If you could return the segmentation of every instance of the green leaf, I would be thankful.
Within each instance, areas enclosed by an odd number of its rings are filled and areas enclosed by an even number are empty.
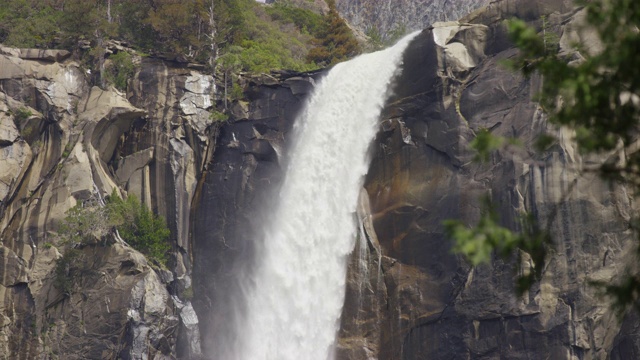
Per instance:
[[[504,144],[505,140],[503,137],[496,136],[491,133],[488,129],[482,127],[477,133],[475,139],[471,141],[470,146],[477,152],[476,161],[488,162],[491,152],[500,148]]]

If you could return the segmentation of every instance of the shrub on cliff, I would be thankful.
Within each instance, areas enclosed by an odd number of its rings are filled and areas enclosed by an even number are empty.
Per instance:
[[[80,255],[80,251],[71,247],[65,251],[62,257],[56,260],[56,265],[54,271],[54,278],[53,285],[66,297],[70,296],[73,288],[75,274],[77,271],[77,265]]]
[[[171,247],[169,243],[170,232],[164,219],[152,212],[132,194],[123,200],[114,191],[102,207],[96,199],[80,203],[67,211],[67,215],[60,227],[60,234],[66,243],[70,243],[71,249],[78,244],[88,244],[101,239],[115,228],[126,242],[134,248],[162,265],[166,265]]]
[[[97,200],[91,199],[83,203],[84,202],[80,202],[67,211],[65,219],[60,226],[59,231],[65,243],[70,243],[72,247],[76,244],[86,244],[102,238],[109,232],[111,226],[109,220],[109,215],[107,209],[98,205]]]
[[[139,201],[135,195],[129,195],[126,199],[122,199],[114,192],[109,198],[106,206],[110,223],[114,225],[123,239],[134,248],[156,261],[162,265],[166,265],[168,258],[168,254],[171,249],[169,242],[170,232],[163,218],[155,214]]]
[[[64,247],[62,251],[63,256],[57,259],[54,271],[53,285],[66,297],[70,296],[77,277],[87,274],[90,270],[91,264],[85,263],[80,247],[93,243],[102,239],[109,233],[117,229],[122,238],[131,246],[162,266],[166,266],[169,252],[171,248],[168,242],[170,234],[165,222],[162,218],[152,212],[133,195],[124,200],[120,198],[114,190],[104,206],[100,206],[100,200],[93,198],[79,203],[67,211],[67,215],[60,226],[59,230]]]
[[[126,91],[129,78],[133,77],[135,70],[135,66],[132,59],[132,56],[128,53],[124,51],[121,51],[109,57],[110,63],[105,72],[105,80],[109,83],[113,84],[118,90]]]

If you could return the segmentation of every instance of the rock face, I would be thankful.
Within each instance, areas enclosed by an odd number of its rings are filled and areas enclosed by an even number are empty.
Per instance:
[[[405,65],[391,100],[385,110],[358,211],[364,229],[349,261],[348,285],[337,350],[337,359],[518,359],[537,358],[570,359],[638,358],[638,318],[630,314],[621,324],[612,311],[608,299],[599,297],[590,280],[612,281],[622,274],[634,244],[628,223],[634,210],[630,195],[623,186],[612,186],[582,172],[584,165],[604,158],[583,158],[575,149],[569,132],[548,127],[544,113],[533,100],[542,80],[536,77],[527,80],[499,65],[517,52],[507,40],[502,20],[516,15],[538,25],[541,15],[549,15],[552,26],[561,36],[562,51],[571,51],[569,37],[582,36],[589,41],[588,34],[575,34],[582,14],[566,2],[499,1],[459,22],[437,23],[414,41],[405,54]],[[259,230],[261,205],[277,186],[292,120],[313,81],[292,77],[283,84],[265,82],[249,91],[249,102],[235,107],[236,117],[243,120],[222,126],[215,152],[199,187],[194,220],[194,271],[196,295],[194,306],[201,319],[204,354],[211,359],[224,359],[223,344],[233,339],[231,314],[240,309],[238,278],[251,273],[254,231]],[[515,295],[514,284],[518,264],[523,272],[531,267],[526,253],[507,262],[497,258],[489,265],[473,267],[450,251],[451,243],[443,233],[442,220],[454,218],[473,223],[479,216],[480,196],[487,194],[497,203],[505,226],[517,229],[517,212],[528,211],[544,222],[551,213],[559,214],[550,227],[555,240],[543,279],[521,298]],[[518,138],[523,146],[506,148],[494,153],[489,164],[475,164],[469,143],[481,127],[500,135]],[[555,131],[560,141],[547,152],[539,155],[533,149],[534,138],[543,131]]]
[[[151,58],[142,59],[127,93],[92,86],[84,68],[66,52],[0,48],[0,354],[0,359],[83,359],[92,358],[153,359],[224,359],[224,345],[232,339],[233,314],[241,309],[239,279],[252,273],[256,233],[261,228],[263,205],[278,189],[296,116],[323,73],[262,75],[246,79],[245,99],[230,104],[231,121],[221,124],[212,120],[216,80],[185,65]],[[404,67],[384,113],[358,210],[363,230],[349,262],[346,297],[337,346],[337,359],[640,359],[639,319],[632,313],[620,321],[611,311],[609,299],[598,297],[589,281],[615,281],[633,258],[633,196],[620,184],[607,184],[583,172],[585,164],[601,162],[604,158],[584,157],[575,150],[569,130],[549,128],[544,114],[532,99],[540,85],[540,78],[525,79],[498,64],[516,53],[506,38],[502,21],[515,15],[539,25],[541,15],[547,15],[553,30],[560,34],[561,51],[568,53],[575,38],[588,42],[590,52],[599,46],[579,24],[584,15],[568,1],[500,0],[458,22],[440,22],[420,34],[406,51]],[[514,296],[515,268],[527,272],[531,263],[525,252],[507,262],[495,257],[491,264],[474,267],[450,252],[451,242],[443,235],[442,220],[454,218],[472,223],[479,217],[479,197],[488,193],[497,204],[505,226],[517,229],[517,212],[530,211],[541,221],[556,213],[551,228],[554,239],[544,277],[521,298]],[[64,256],[68,248],[57,233],[68,209],[87,200],[100,201],[113,191],[135,195],[169,222],[173,247],[169,270],[157,268],[115,233],[75,247],[73,262]],[[519,139],[521,144],[496,151],[488,164],[473,163],[469,143],[480,128]],[[362,17],[385,8],[424,5],[432,12],[453,7],[452,1],[385,2],[376,10],[367,2],[337,1],[342,10]],[[537,133],[554,130],[560,140],[543,155],[532,150]],[[392,29],[396,18],[413,25],[407,14],[380,16],[379,30]],[[428,15],[411,7],[416,25],[435,23]],[[455,2],[456,9],[477,6],[481,1]],[[60,277],[57,265],[67,260]]]
[[[86,71],[65,51],[0,48],[0,218],[1,294],[0,359],[85,359],[89,358],[166,359],[200,354],[198,320],[189,301],[182,295],[191,288],[191,249],[188,237],[190,210],[196,183],[210,139],[209,131],[215,127],[209,115],[214,87],[212,77],[154,60],[144,60],[135,78],[131,80],[129,97],[116,90],[91,87]],[[70,248],[57,233],[68,209],[87,200],[100,201],[114,190],[120,193],[134,194],[155,211],[167,219],[173,235],[172,272],[149,265],[145,258],[120,238],[112,235]]]
[[[456,20],[485,5],[489,4],[490,0],[458,0],[454,1],[444,0],[336,0],[337,8],[343,18],[355,28],[365,34],[372,30],[378,32],[382,39],[389,37],[393,31],[403,30],[409,32],[424,29],[436,22],[443,21]]]
[[[438,23],[423,32],[406,53],[403,73],[397,82],[395,98],[387,106],[365,186],[367,197],[360,208],[366,231],[351,260],[347,300],[343,313],[338,353],[339,359],[524,359],[528,358],[577,359],[637,358],[637,317],[628,317],[622,327],[611,310],[609,299],[598,297],[590,281],[616,281],[633,258],[630,254],[635,246],[629,223],[633,209],[631,196],[623,186],[608,184],[582,171],[589,162],[602,162],[604,158],[583,158],[575,149],[570,131],[548,128],[544,113],[531,99],[540,87],[540,78],[525,79],[498,64],[516,53],[505,39],[505,30],[497,20],[517,15],[534,20],[547,13],[555,24],[575,24],[582,15],[565,4],[541,2],[527,9],[523,2],[500,1],[460,23]],[[479,196],[488,193],[496,204],[505,225],[517,230],[517,212],[530,211],[543,223],[552,215],[551,231],[554,241],[542,280],[521,298],[515,296],[516,256],[510,262],[495,258],[490,265],[472,267],[450,251],[451,244],[443,233],[442,221],[451,217],[473,223],[479,216]],[[517,138],[523,146],[506,148],[493,154],[488,164],[474,164],[468,143],[481,127],[499,135]],[[554,131],[560,140],[546,153],[537,155],[532,145],[536,135],[545,130]],[[522,252],[520,270],[527,271],[530,257]]]

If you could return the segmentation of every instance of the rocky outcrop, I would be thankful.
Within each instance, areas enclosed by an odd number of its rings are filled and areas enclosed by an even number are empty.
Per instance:
[[[637,316],[629,317],[622,327],[612,310],[610,299],[601,297],[591,281],[615,282],[633,258],[634,237],[630,229],[632,198],[625,186],[609,184],[584,171],[589,164],[605,161],[606,157],[583,157],[576,151],[570,131],[548,127],[545,114],[532,99],[540,87],[539,77],[526,79],[498,64],[515,54],[499,21],[515,14],[536,23],[545,13],[563,38],[572,35],[582,13],[558,2],[499,1],[459,23],[437,23],[418,37],[406,52],[403,73],[397,81],[396,96],[387,106],[365,186],[367,196],[360,209],[365,231],[352,257],[338,352],[339,359],[459,359],[532,358],[577,359],[634,358],[637,354]],[[507,262],[496,256],[491,264],[472,267],[450,251],[451,244],[444,234],[442,220],[461,219],[472,225],[479,216],[481,195],[488,194],[497,205],[504,225],[518,230],[517,214],[527,210],[544,224],[551,218],[550,229],[554,240],[542,279],[521,297],[514,295],[518,256]],[[480,128],[490,129],[494,134],[516,138],[522,146],[510,146],[494,153],[487,165],[474,162],[469,143]],[[533,141],[542,131],[553,131],[559,141],[543,155],[534,151]],[[531,257],[522,252],[520,271],[527,271]]]
[[[211,115],[216,100],[214,78],[183,64],[151,58],[136,59],[138,71],[129,82],[129,93],[92,86],[90,73],[65,52],[0,48],[0,166],[4,171],[0,176],[0,237],[2,241],[2,297],[0,308],[5,309],[0,335],[0,358],[29,359],[47,356],[54,358],[197,358],[201,356],[201,338],[210,339],[211,331],[225,324],[208,320],[202,327],[198,318],[213,319],[220,315],[218,298],[225,281],[210,281],[226,266],[237,267],[243,251],[227,251],[225,240],[252,218],[237,215],[256,207],[260,196],[251,193],[255,188],[267,189],[270,181],[277,185],[286,136],[301,105],[320,74],[284,73],[247,78],[247,100],[229,103],[233,121],[222,125]],[[146,205],[166,219],[171,230],[173,249],[169,260],[170,270],[160,270],[116,234],[69,246],[58,232],[69,210],[77,204],[102,202],[112,192],[137,196]],[[198,277],[193,281],[194,257]],[[218,197],[231,200],[223,204]],[[72,252],[73,262],[65,257]],[[193,307],[189,301],[195,295]]]
[[[178,355],[197,356],[201,353],[197,317],[185,294],[191,292],[189,217],[196,183],[210,139],[213,122],[209,115],[214,101],[213,77],[150,58],[141,62],[135,79],[130,80],[131,93],[125,95],[113,88],[92,87],[88,72],[65,51],[0,48],[0,169],[0,222],[1,258],[0,308],[3,315],[0,331],[0,359],[31,359],[38,358],[83,359],[92,358],[171,359]],[[174,255],[170,263],[172,271],[161,270],[115,234],[70,246],[58,231],[69,209],[77,204],[101,202],[112,192],[133,194],[167,219],[173,235]]]

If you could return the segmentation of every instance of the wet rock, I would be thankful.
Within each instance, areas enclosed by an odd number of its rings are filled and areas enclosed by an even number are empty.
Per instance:
[[[196,295],[192,304],[199,317],[203,355],[208,358],[223,356],[225,346],[234,338],[232,333],[234,317],[243,306],[238,275],[251,273],[254,253],[254,239],[259,231],[268,198],[278,189],[282,174],[280,158],[286,152],[288,136],[296,116],[304,103],[302,93],[295,94],[290,84],[272,85],[273,79],[267,79],[267,84],[262,84],[259,79],[253,79],[248,91],[250,95],[246,110],[232,112],[243,114],[240,120],[232,119],[221,126],[212,160],[206,164],[206,176],[198,187],[196,195],[197,200],[193,220],[194,257],[193,286]],[[303,85],[298,82],[311,82],[318,74],[307,76],[295,81],[300,88],[309,89],[310,85]]]
[[[305,78],[299,77],[292,77],[285,80],[284,83],[290,87],[293,95],[306,95],[310,94],[313,89],[315,85],[315,81],[310,77]]]

